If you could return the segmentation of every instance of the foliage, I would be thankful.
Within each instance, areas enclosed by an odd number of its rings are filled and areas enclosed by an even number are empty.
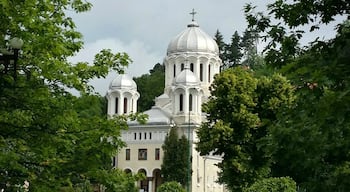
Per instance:
[[[257,49],[257,45],[259,38],[258,33],[253,30],[248,28],[244,31],[243,36],[241,40],[241,45],[244,57],[242,63],[242,65],[248,66],[249,68],[256,69],[260,67],[263,65],[263,61],[261,61],[261,56],[258,54]]]
[[[225,59],[226,58],[228,62],[226,67],[232,67],[237,66],[241,64],[241,59],[243,55],[241,51],[242,48],[240,44],[241,40],[241,38],[236,30],[235,33],[232,35],[231,42],[230,44],[226,45],[226,55]]]
[[[297,190],[296,184],[291,178],[287,177],[283,177],[279,178],[268,178],[260,180],[259,180],[256,182],[251,186],[245,190],[243,191],[246,192],[296,192]]]
[[[183,189],[180,183],[173,181],[169,182],[166,182],[159,186],[159,189],[158,187],[157,192],[185,192],[185,191],[184,187]]]
[[[218,29],[215,34],[214,39],[218,46],[219,50],[219,57],[222,61],[224,64],[225,66],[226,62],[225,62],[226,60],[226,54],[225,56],[226,50],[226,46],[227,46],[220,31]]]
[[[208,102],[203,105],[204,111],[208,114],[206,122],[202,124],[197,133],[200,141],[198,142],[197,147],[202,156],[213,152],[214,154],[223,156],[223,161],[217,165],[221,170],[219,177],[220,182],[227,184],[228,188],[234,191],[241,191],[256,181],[269,175],[269,169],[270,161],[269,154],[265,152],[265,144],[263,141],[267,133],[267,127],[272,124],[280,110],[291,105],[294,99],[293,92],[293,88],[287,80],[282,76],[278,74],[274,74],[270,76],[255,76],[254,73],[245,69],[240,67],[227,70],[216,76],[211,87],[211,96]]]
[[[18,61],[17,71],[14,71],[13,67],[0,64],[3,69],[0,76],[0,190],[11,191],[16,191],[18,185],[29,182],[29,191],[44,191],[77,190],[86,187],[87,191],[92,186],[104,185],[108,191],[116,191],[123,186],[132,192],[137,176],[126,176],[118,170],[111,170],[111,158],[124,144],[120,138],[120,131],[127,128],[126,117],[107,118],[101,106],[101,98],[90,95],[93,89],[86,83],[93,78],[105,77],[111,68],[121,73],[131,60],[125,53],[113,53],[109,50],[103,50],[95,56],[95,61],[91,64],[84,62],[73,64],[68,62],[67,58],[73,56],[82,46],[81,34],[75,30],[74,21],[64,13],[68,11],[82,12],[90,10],[91,4],[81,0],[55,1],[37,1],[33,0],[19,1],[2,0],[0,4],[0,47],[8,47],[8,40],[17,36],[25,42]],[[71,88],[80,91],[82,97],[78,98],[65,90],[65,88]]]
[[[170,131],[165,140],[162,148],[164,152],[163,161],[161,167],[161,171],[163,178],[165,182],[175,181],[179,183],[183,186],[185,186],[188,184],[189,172],[188,170],[189,166],[188,156],[189,154],[189,146],[188,139],[183,135],[180,139],[177,132],[179,128],[173,127]]]
[[[273,163],[271,168],[273,176],[288,176],[297,182],[300,189],[307,191],[350,191],[350,185],[350,157],[348,152],[350,147],[349,96],[349,77],[350,73],[348,65],[350,54],[350,32],[349,15],[350,3],[346,1],[287,1],[278,0],[268,6],[269,12],[268,17],[262,13],[254,13],[252,5],[246,5],[247,19],[251,27],[265,36],[268,41],[265,49],[266,55],[266,64],[278,69],[291,80],[296,89],[296,104],[293,108],[284,110],[278,115],[276,123],[268,129],[270,135],[266,138],[269,145],[267,152],[272,154]],[[308,32],[312,32],[333,21],[341,15],[349,16],[346,21],[337,25],[337,35],[329,40],[321,40],[317,36],[308,46],[303,48],[299,47],[299,43],[305,32],[303,28],[308,27]]]
[[[155,103],[154,104],[154,99],[158,96],[162,94],[164,90],[165,76],[165,69],[164,65],[158,63],[150,70],[150,74],[145,74],[140,77],[138,77],[134,78],[134,80],[138,86],[138,91],[140,94],[140,98],[138,101],[138,111],[142,112],[147,110],[151,108]]]

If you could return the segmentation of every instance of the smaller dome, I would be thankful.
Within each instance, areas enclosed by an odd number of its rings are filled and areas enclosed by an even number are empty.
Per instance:
[[[124,89],[122,88],[131,89],[137,89],[137,86],[134,80],[126,74],[118,74],[118,76],[110,83],[109,88],[112,89]]]
[[[190,85],[196,85],[200,84],[200,82],[198,78],[190,69],[186,68],[175,78],[175,84]]]

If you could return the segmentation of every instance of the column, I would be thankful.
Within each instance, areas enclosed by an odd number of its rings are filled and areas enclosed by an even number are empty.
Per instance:
[[[152,177],[149,177],[151,178],[147,178],[149,179],[148,182],[148,192],[153,192],[152,179]]]

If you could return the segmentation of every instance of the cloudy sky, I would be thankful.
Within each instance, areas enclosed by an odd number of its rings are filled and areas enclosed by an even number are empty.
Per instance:
[[[91,62],[94,56],[100,50],[106,48],[112,49],[115,52],[126,52],[131,56],[133,63],[128,67],[127,72],[131,77],[137,77],[149,72],[156,63],[162,63],[168,44],[172,38],[185,29],[187,24],[191,21],[192,17],[190,13],[193,7],[197,13],[195,19],[202,29],[211,36],[214,36],[217,29],[223,34],[225,42],[229,41],[232,34],[236,30],[241,34],[245,29],[247,25],[245,21],[243,8],[245,4],[250,2],[249,0],[222,0],[218,1],[210,0],[149,0],[145,1],[139,0],[89,0],[93,5],[92,11],[72,16],[77,26],[78,30],[83,34],[85,43],[84,49],[71,59],[73,62],[80,61],[86,61]],[[106,79],[101,79],[95,80],[91,83],[101,95],[105,95],[110,81],[117,75],[111,72]],[[258,6],[258,10],[265,10],[265,5],[273,0],[256,0],[251,3]]]

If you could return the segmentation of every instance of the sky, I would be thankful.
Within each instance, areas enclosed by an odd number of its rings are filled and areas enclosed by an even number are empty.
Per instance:
[[[101,50],[106,48],[110,49],[114,52],[125,52],[130,56],[133,61],[129,66],[125,72],[132,77],[138,77],[149,72],[156,63],[162,63],[165,56],[168,44],[177,34],[186,29],[187,24],[191,21],[192,17],[189,13],[194,9],[196,13],[195,18],[201,29],[213,37],[217,29],[222,33],[225,42],[229,42],[232,35],[236,30],[241,34],[246,28],[247,24],[245,20],[243,8],[245,4],[250,2],[257,6],[257,11],[262,11],[266,10],[266,4],[273,0],[257,0],[253,1],[245,0],[222,0],[218,1],[210,0],[149,0],[145,1],[139,0],[89,0],[93,5],[92,10],[86,13],[72,14],[72,17],[77,26],[77,30],[83,34],[84,48],[74,57],[70,59],[73,62],[83,61],[92,62],[95,54]],[[106,94],[109,84],[117,75],[115,72],[111,72],[105,79],[95,79],[90,83],[95,87],[95,91],[102,95]]]

